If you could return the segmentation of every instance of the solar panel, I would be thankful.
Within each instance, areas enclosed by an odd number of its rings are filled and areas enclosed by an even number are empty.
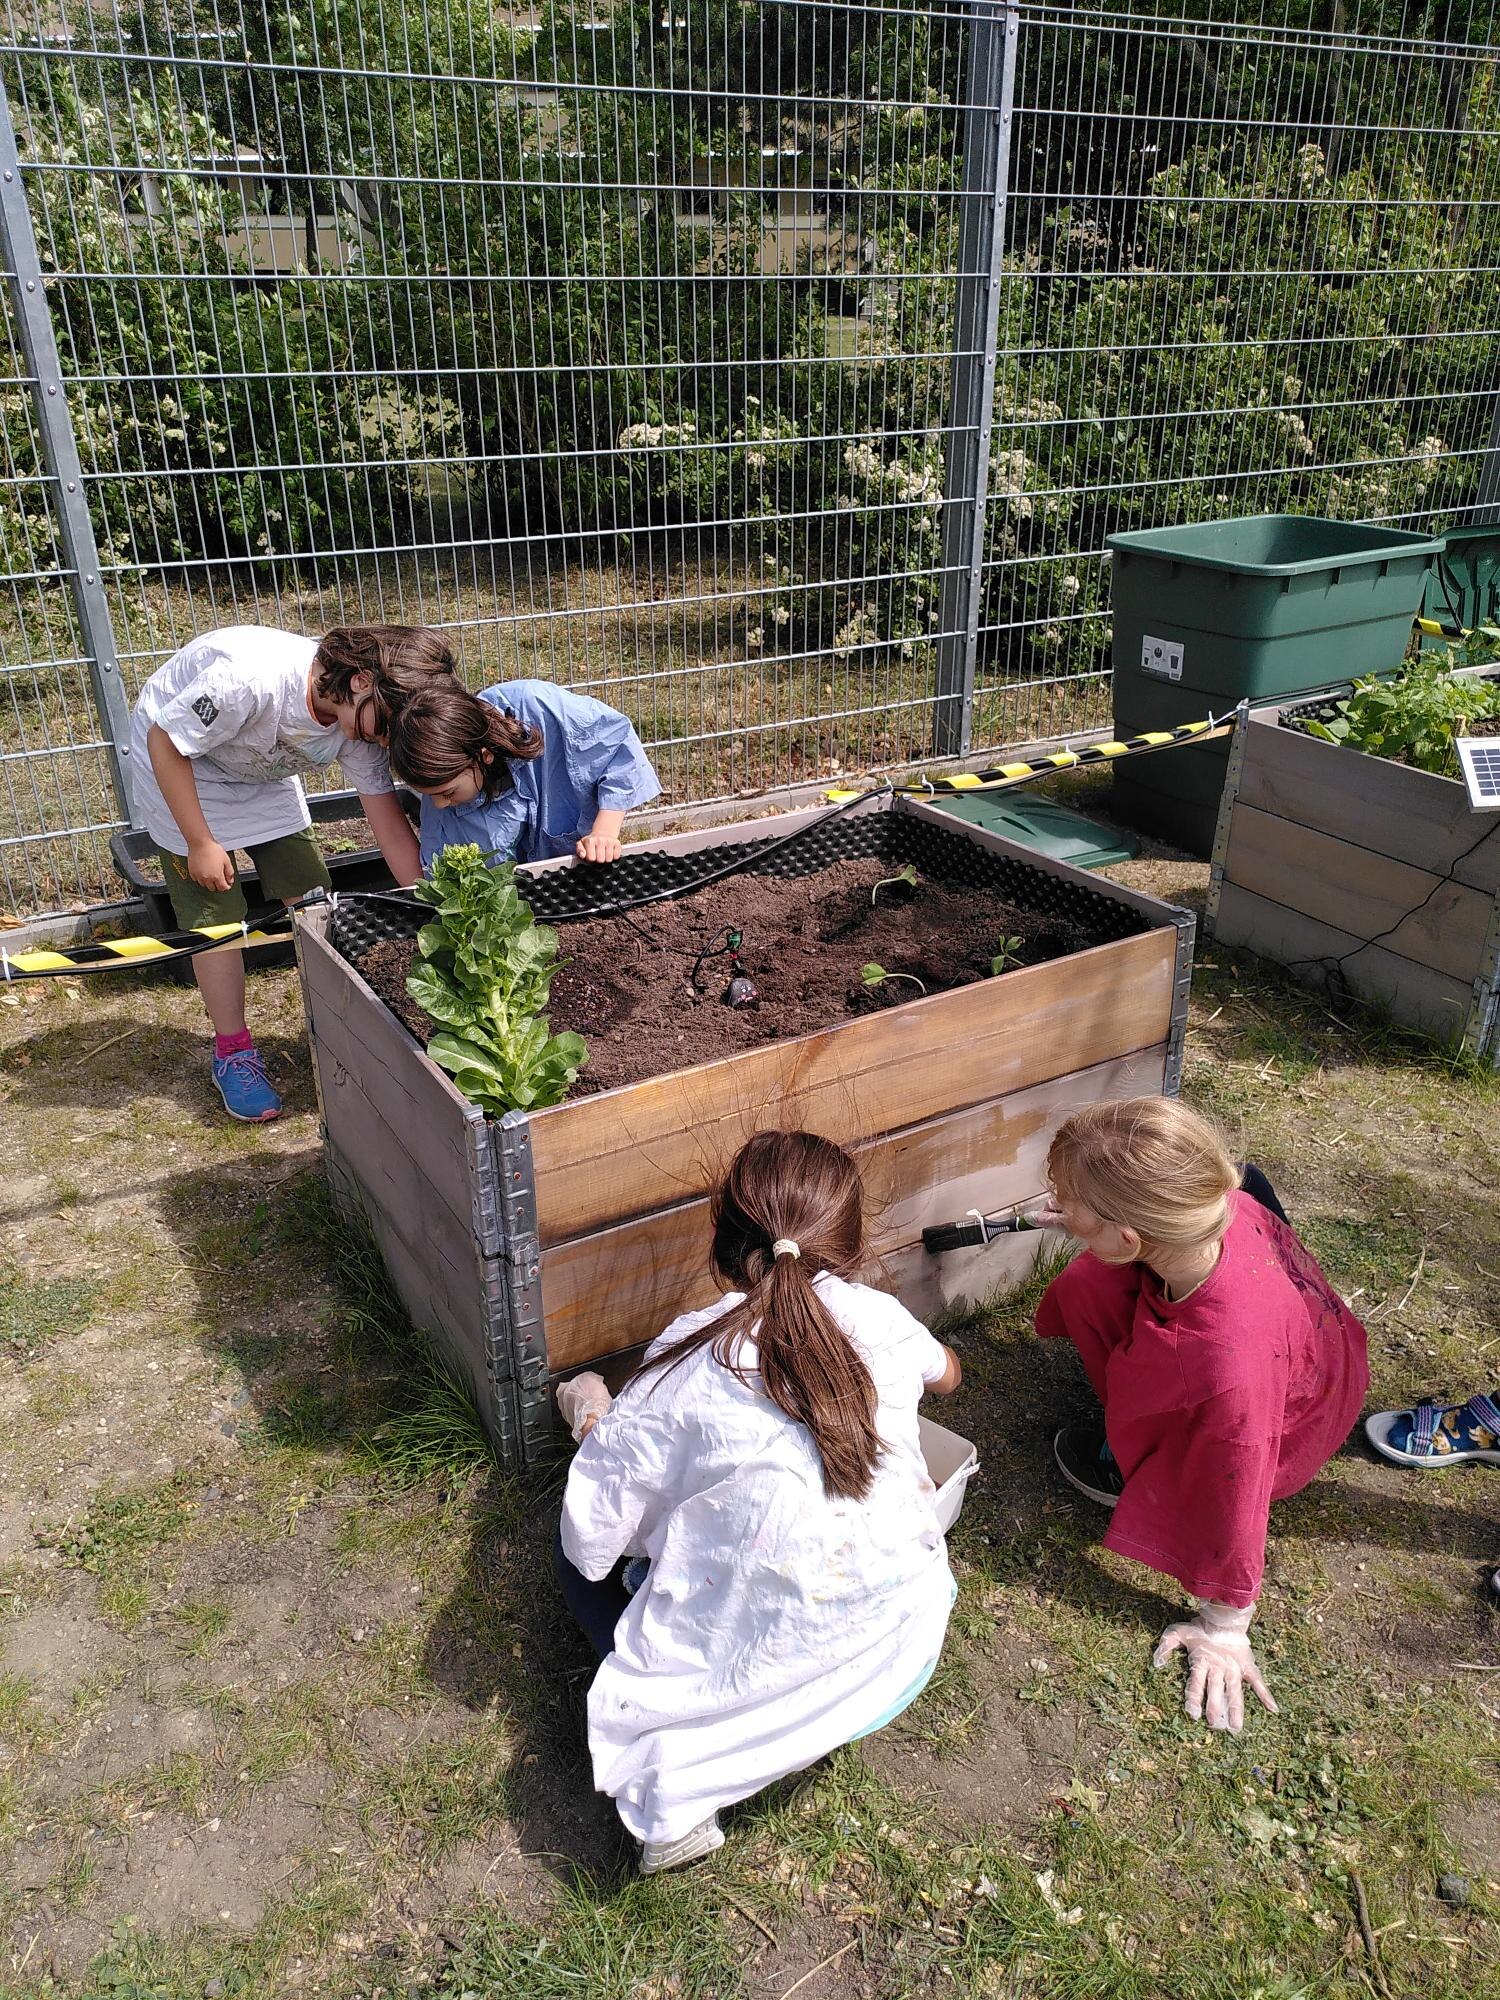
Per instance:
[[[1475,811],[1500,812],[1500,737],[1474,738],[1458,737],[1455,742],[1468,791],[1471,809]]]

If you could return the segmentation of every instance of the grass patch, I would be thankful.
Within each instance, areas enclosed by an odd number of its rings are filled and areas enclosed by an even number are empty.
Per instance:
[[[1345,1293],[1360,1286],[1373,1293],[1386,1294],[1411,1282],[1424,1246],[1420,1233],[1411,1222],[1385,1216],[1365,1218],[1311,1213],[1299,1220],[1299,1233],[1334,1282]]]
[[[208,1657],[218,1646],[227,1631],[230,1621],[230,1611],[227,1603],[220,1599],[186,1599],[174,1609],[172,1614],[181,1629],[179,1648],[187,1658],[202,1659]]]
[[[494,1463],[492,1446],[470,1392],[428,1351],[424,1370],[412,1381],[409,1406],[398,1411],[360,1440],[359,1461],[386,1484],[399,1488],[434,1483],[450,1489],[462,1486],[473,1474]]]
[[[368,1231],[336,1208],[321,1177],[308,1173],[290,1179],[275,1206],[255,1202],[244,1239],[240,1225],[212,1224],[213,1257],[261,1263],[272,1278],[285,1261],[310,1262],[325,1273],[336,1296],[328,1317],[327,1359],[317,1373],[296,1373],[260,1388],[261,1416],[247,1443],[259,1457],[304,1467],[309,1484],[323,1465],[363,1472],[395,1490],[436,1483],[456,1489],[493,1460],[492,1448],[469,1390],[447,1367],[424,1332],[414,1328]]]
[[[37,1760],[56,1742],[59,1732],[35,1698],[33,1683],[28,1675],[0,1674],[0,1848],[7,1846],[21,1833],[27,1819],[31,1793],[30,1777]]]
[[[129,1632],[143,1619],[151,1600],[150,1582],[162,1567],[162,1557],[196,1516],[197,1504],[190,1496],[194,1481],[185,1471],[154,1484],[94,1496],[81,1516],[71,1517],[61,1525],[34,1531],[40,1545],[53,1550],[65,1564],[97,1578],[99,1611],[109,1622]]]
[[[507,1813],[508,1777],[514,1751],[506,1719],[491,1713],[466,1732],[462,1742],[423,1745],[384,1766],[373,1775],[363,1816],[366,1829],[376,1843],[419,1850],[431,1859],[440,1858],[465,1842],[480,1840]]]
[[[49,1423],[78,1414],[89,1407],[96,1393],[97,1385],[91,1377],[76,1370],[43,1364],[28,1371],[27,1386],[31,1412],[40,1422]]]
[[[25,1279],[13,1268],[0,1274],[0,1352],[28,1361],[64,1333],[83,1331],[91,1324],[104,1288],[97,1281],[75,1278]]]
[[[712,1900],[694,1878],[663,1876],[603,1890],[581,1878],[559,1892],[545,1922],[540,1927],[515,1920],[499,1908],[483,1913],[470,1929],[460,1949],[430,1989],[436,2000],[464,2000],[466,1996],[514,1993],[528,2000],[689,2000],[724,2000],[741,1989],[738,1948],[727,1923],[708,1919]]]
[[[191,1520],[197,1508],[188,1496],[191,1483],[186,1474],[177,1474],[158,1483],[94,1497],[82,1516],[53,1529],[38,1531],[38,1540],[68,1564],[109,1583],[126,1581]]]
[[[288,1981],[285,1974],[294,1954],[309,1958],[326,1950],[342,1929],[357,1918],[366,1890],[343,1869],[321,1873],[295,1893],[274,1899],[252,1933],[224,1936],[222,1927],[186,1928],[163,1933],[130,1917],[116,1924],[109,1945],[94,1959],[76,1992],[79,2000],[199,2000],[209,1990],[227,2000],[261,2000],[312,1984],[304,1979]],[[341,1979],[316,1982],[323,1994],[369,1993],[370,1987]],[[0,2000],[12,2000],[1,1984]]]
[[[240,1741],[234,1751],[234,1761],[243,1780],[255,1786],[273,1781],[321,1754],[333,1761],[338,1754],[339,1712],[333,1688],[321,1681],[307,1680],[267,1694],[263,1699],[246,1707],[242,1717]]]

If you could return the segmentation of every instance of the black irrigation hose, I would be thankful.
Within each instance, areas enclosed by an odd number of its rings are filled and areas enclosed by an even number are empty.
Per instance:
[[[1453,882],[1458,866],[1496,832],[1496,824],[1487,825],[1470,846],[1455,858],[1448,871],[1437,879],[1424,897],[1384,930],[1368,940],[1364,940],[1337,957],[1326,955],[1294,959],[1284,962],[1289,969],[1300,967],[1325,968],[1324,979],[1327,990],[1342,1000],[1357,1001],[1359,997],[1342,969],[1348,961],[1390,937],[1412,918],[1421,913],[1443,887]]]

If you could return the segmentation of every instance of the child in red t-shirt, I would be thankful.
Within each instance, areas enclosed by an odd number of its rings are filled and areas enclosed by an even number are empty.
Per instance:
[[[1270,1503],[1305,1486],[1340,1448],[1358,1416],[1368,1384],[1365,1332],[1283,1218],[1241,1189],[1239,1172],[1211,1125],[1174,1099],[1144,1098],[1087,1108],[1063,1123],[1048,1155],[1056,1218],[1086,1249],[1048,1288],[1035,1315],[1038,1334],[1071,1338],[1104,1410],[1105,1438],[1086,1442],[1075,1427],[1057,1437],[1057,1461],[1073,1483],[1114,1509],[1105,1545],[1176,1578],[1198,1601],[1194,1618],[1169,1627],[1154,1654],[1159,1667],[1181,1646],[1188,1654],[1187,1713],[1237,1733],[1242,1725],[1244,1682],[1274,1711],[1247,1637],[1262,1578]]]

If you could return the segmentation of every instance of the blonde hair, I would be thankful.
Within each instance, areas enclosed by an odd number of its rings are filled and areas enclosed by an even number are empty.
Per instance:
[[[1206,1119],[1173,1098],[1143,1097],[1087,1107],[1068,1118],[1055,1136],[1047,1158],[1050,1177],[1060,1193],[1083,1204],[1104,1220],[1136,1232],[1145,1248],[1152,1246],[1194,1247],[1222,1237],[1228,1223],[1227,1193],[1240,1185],[1240,1174],[1218,1130]]]

